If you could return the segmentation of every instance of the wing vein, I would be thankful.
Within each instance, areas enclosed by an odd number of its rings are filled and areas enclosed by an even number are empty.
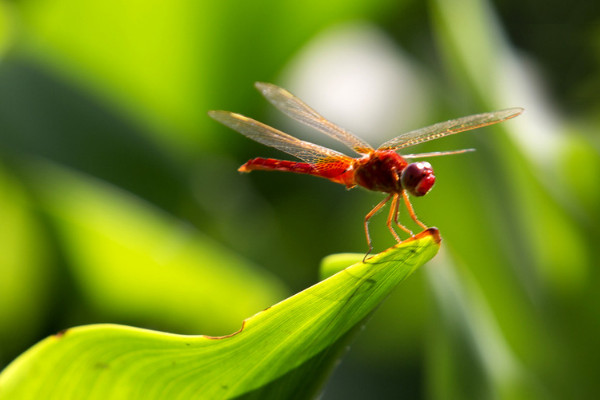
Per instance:
[[[348,131],[327,120],[301,100],[286,90],[282,88],[272,84],[260,82],[256,82],[255,87],[262,93],[265,98],[281,111],[288,116],[341,142],[359,154],[366,154],[373,150],[372,146]]]
[[[523,108],[511,108],[502,110],[463,117],[456,119],[438,123],[427,127],[405,133],[385,142],[377,150],[397,150],[446,136],[498,123],[515,117],[519,115],[523,112]]]
[[[312,163],[320,163],[330,160],[335,160],[350,163],[352,158],[344,154],[313,143],[301,140],[253,119],[244,116],[240,114],[234,113],[227,111],[209,111],[209,116],[221,123],[257,142],[280,150],[307,162]]]

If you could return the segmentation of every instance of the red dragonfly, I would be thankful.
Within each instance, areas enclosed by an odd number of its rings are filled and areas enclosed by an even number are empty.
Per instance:
[[[512,108],[458,118],[402,134],[384,143],[376,149],[353,134],[327,120],[288,91],[273,84],[258,82],[254,84],[267,100],[288,116],[339,141],[357,153],[360,157],[354,158],[328,148],[299,139],[248,117],[227,111],[209,111],[209,116],[221,123],[260,143],[280,150],[298,158],[303,162],[254,157],[239,168],[240,173],[256,170],[278,170],[321,177],[350,188],[361,186],[369,190],[387,193],[386,197],[365,216],[364,229],[370,254],[373,247],[368,228],[369,219],[391,200],[390,211],[387,218],[387,227],[398,242],[402,242],[391,222],[413,237],[411,230],[398,222],[399,202],[401,196],[412,220],[423,228],[428,228],[416,216],[408,195],[422,196],[429,192],[436,179],[430,163],[423,161],[408,163],[407,159],[456,154],[475,150],[467,149],[454,151],[399,155],[396,151],[421,143],[454,134],[498,123],[515,117],[523,112],[523,108]]]

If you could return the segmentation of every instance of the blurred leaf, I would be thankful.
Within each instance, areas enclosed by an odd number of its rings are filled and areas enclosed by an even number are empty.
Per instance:
[[[562,187],[566,188],[567,193],[575,195],[579,201],[575,204],[570,204],[578,213],[577,217],[583,219],[585,223],[591,225],[587,228],[596,229],[600,228],[593,222],[600,221],[600,191],[598,185],[592,184],[600,174],[600,151],[597,147],[600,143],[595,143],[591,140],[578,136],[576,132],[572,132],[568,146],[564,149],[562,166],[583,166],[577,167],[575,173],[571,167],[561,168],[559,165],[560,182]],[[590,137],[597,135],[597,131],[590,132]]]
[[[443,49],[446,63],[452,66],[453,80],[469,103],[488,108],[511,99],[527,110],[515,123],[509,122],[498,127],[505,130],[505,135],[489,135],[478,149],[476,165],[449,171],[457,185],[470,188],[466,196],[454,188],[452,212],[439,218],[453,221],[457,229],[443,229],[454,254],[473,274],[472,282],[489,307],[491,320],[498,324],[498,334],[487,332],[490,343],[497,339],[506,344],[506,351],[527,370],[535,371],[541,377],[546,390],[557,398],[580,397],[594,381],[585,377],[594,365],[589,340],[583,353],[576,352],[577,343],[585,343],[583,332],[589,332],[587,321],[598,317],[597,311],[586,316],[581,306],[586,300],[580,297],[590,285],[594,261],[590,251],[596,246],[593,239],[581,228],[587,224],[572,217],[581,213],[572,206],[570,189],[561,185],[562,177],[557,174],[558,165],[564,166],[564,151],[571,139],[562,130],[555,111],[546,105],[545,92],[527,84],[540,78],[538,73],[529,71],[521,64],[516,51],[511,48],[496,20],[491,2],[464,0],[456,7],[445,1],[433,1],[437,37]],[[464,375],[455,375],[441,384],[448,386],[439,393],[451,392],[452,386],[467,387],[473,380],[472,374],[480,372],[482,365],[458,352],[445,359],[449,369],[466,371]],[[478,393],[477,397],[513,398],[510,379],[505,380],[503,370],[489,370],[492,383],[486,387],[493,393]],[[479,321],[481,326],[472,328],[486,333],[486,324],[474,311],[467,309],[473,321]],[[466,345],[474,339],[469,331],[455,332]],[[460,24],[460,20],[472,20],[473,24]],[[528,128],[517,132],[514,127]],[[575,395],[574,386],[582,391]],[[472,252],[475,241],[479,246]]]
[[[50,215],[58,233],[61,246],[69,259],[72,272],[84,296],[98,309],[111,315],[135,320],[141,318],[147,321],[161,320],[186,332],[209,329],[213,332],[223,333],[234,329],[243,318],[264,308],[283,297],[286,292],[281,283],[268,273],[236,256],[192,227],[167,215],[139,199],[101,182],[60,169],[49,164],[35,164],[30,171],[42,204]]]
[[[320,279],[325,279],[344,269],[349,265],[362,261],[365,255],[357,253],[341,253],[337,254],[333,254],[328,256],[323,259],[320,268]]]
[[[49,283],[53,281],[52,270],[49,266],[51,258],[40,227],[25,191],[20,185],[18,181],[0,166],[0,312],[0,363],[10,361],[9,357],[22,350],[28,342],[35,339],[35,334],[47,319],[44,315],[48,312],[49,298]]]
[[[440,49],[445,55],[445,62],[459,78],[470,89],[473,96],[470,100],[482,101],[489,106],[495,106],[505,83],[505,76],[509,73],[501,68],[506,65],[497,61],[503,59],[505,53],[508,49],[501,28],[498,24],[491,5],[488,1],[472,0],[463,0],[455,2],[449,2],[442,0],[431,0],[434,19],[434,27],[437,31],[436,39],[441,43]],[[506,105],[502,107],[518,106],[516,105]],[[460,23],[466,20],[470,23]]]
[[[0,1],[0,61],[3,58],[5,53],[10,47],[14,38],[15,31],[14,21],[14,17],[12,8],[10,4],[4,1]]]
[[[367,263],[358,263],[248,319],[237,333],[223,337],[181,336],[114,325],[97,325],[74,328],[45,339],[19,358],[0,375],[0,395],[16,399],[43,397],[47,399],[58,398],[116,399],[189,398],[200,396],[204,398],[308,398],[314,395],[339,356],[349,336],[391,291],[398,284],[437,253],[440,239],[437,230],[430,229],[369,259]],[[215,270],[221,267],[215,259]]]
[[[132,192],[165,209],[175,212],[186,202],[191,203],[187,178],[190,169],[188,164],[172,156],[166,149],[150,138],[141,126],[132,122],[124,113],[102,102],[27,58],[12,56],[0,63],[0,141],[5,154],[19,157],[23,155],[49,159],[56,163],[100,178]]]
[[[170,143],[189,144],[197,141],[196,127],[199,101],[203,98],[198,91],[200,77],[207,76],[206,65],[197,56],[211,43],[206,40],[211,23],[208,19],[213,3],[203,2],[201,13],[196,2],[181,0],[166,3],[159,1],[134,2],[90,1],[83,3],[68,0],[59,2],[42,0],[33,2],[19,2],[18,7],[21,18],[24,49],[35,55],[43,62],[56,66],[68,76],[121,105],[157,127],[168,124],[178,129],[178,135],[171,135]],[[152,133],[162,132],[160,128]]]
[[[341,20],[379,11],[391,2],[387,0],[370,1],[362,0],[345,1],[337,0],[325,4],[314,0],[297,3],[271,0],[258,3],[179,0],[166,3],[157,0],[128,2],[91,0],[84,3],[73,0],[40,0],[32,2],[19,2],[16,6],[21,21],[22,49],[40,61],[61,71],[69,79],[76,81],[118,104],[154,128],[148,132],[156,135],[180,154],[193,153],[204,144],[221,140],[214,135],[204,111],[215,107],[213,102],[220,96],[235,102],[248,97],[236,93],[240,84],[266,78],[276,73],[286,60],[304,41],[333,20]]]
[[[544,391],[537,378],[522,365],[508,344],[485,298],[468,270],[455,268],[446,257],[440,257],[427,273],[435,290],[435,296],[440,313],[435,323],[436,329],[431,330],[431,342],[427,349],[430,360],[428,364],[431,377],[430,394],[437,399],[475,399],[492,398],[516,400],[551,399],[548,392]]]

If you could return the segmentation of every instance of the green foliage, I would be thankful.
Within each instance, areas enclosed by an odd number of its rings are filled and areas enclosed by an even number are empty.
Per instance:
[[[212,334],[224,334],[236,329],[240,321],[285,296],[288,292],[279,280],[257,266],[237,257],[199,231],[132,196],[88,177],[78,176],[44,163],[34,163],[29,169],[37,198],[52,222],[69,263],[71,277],[84,294],[84,298],[100,313],[124,320],[151,321],[158,314],[161,320],[174,330],[191,333],[210,328]],[[192,321],[184,321],[192,315]]]
[[[343,107],[345,100],[365,100],[364,109],[341,112],[351,117],[364,114],[369,127],[358,135],[380,132],[389,140],[393,135],[450,118],[508,107],[523,106],[526,113],[508,123],[414,147],[414,153],[476,147],[475,153],[431,159],[438,181],[430,194],[413,202],[421,221],[438,227],[444,239],[442,252],[381,306],[326,390],[324,398],[487,398],[510,399],[594,398],[600,389],[597,370],[600,305],[597,294],[600,232],[600,155],[598,97],[599,30],[590,28],[598,20],[598,7],[591,1],[585,10],[557,0],[524,7],[520,2],[379,0],[224,2],[181,0],[173,2],[62,1],[42,0],[13,2],[0,0],[0,366],[4,367],[40,340],[61,330],[86,324],[115,323],[174,333],[222,335],[238,329],[241,320],[315,282],[316,271],[311,269],[325,254],[366,251],[361,219],[381,197],[302,176],[260,173],[240,176],[235,169],[252,156],[286,156],[267,150],[214,123],[205,111],[223,107],[281,127],[252,86],[253,81],[273,82],[294,91],[308,90],[316,100],[341,92],[329,105]],[[377,249],[393,243],[380,215],[369,226]],[[334,255],[320,272],[327,277],[363,255]],[[372,57],[376,44],[364,50],[365,36],[386,50],[383,58]],[[326,46],[346,32],[343,50]],[[380,87],[400,88],[388,97],[379,96]],[[357,129],[342,118],[333,120],[351,130]],[[391,131],[380,121],[394,115]],[[295,125],[289,133],[307,138]],[[387,81],[390,70],[401,86]],[[361,54],[348,63],[347,55]]]
[[[364,320],[395,287],[436,254],[439,247],[439,233],[432,229],[369,259],[366,263],[360,262],[246,320],[238,332],[223,337],[183,336],[114,325],[93,325],[69,329],[44,340],[22,355],[0,375],[0,396],[14,399],[37,398],[135,399],[244,398],[276,399],[307,398],[313,396],[343,350],[349,335],[363,324]],[[216,270],[222,266],[217,259],[212,264]]]

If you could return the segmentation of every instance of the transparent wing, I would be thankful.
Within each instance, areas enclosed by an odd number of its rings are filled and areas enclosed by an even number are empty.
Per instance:
[[[352,158],[336,151],[309,142],[303,141],[255,120],[236,113],[225,111],[208,111],[209,116],[219,122],[264,145],[276,148],[291,155],[310,163],[321,163],[327,161],[334,161],[350,163]]]
[[[311,108],[301,100],[286,90],[275,85],[267,83],[256,82],[255,87],[262,93],[265,98],[281,111],[290,117],[335,139],[341,142],[359,154],[366,154],[373,150],[372,146],[356,136],[327,120]]]
[[[521,114],[524,110],[521,108],[511,108],[503,110],[468,116],[435,124],[430,126],[406,133],[401,135],[382,144],[377,150],[397,150],[435,139],[465,131],[487,126],[501,122],[515,117]]]
[[[447,151],[437,152],[420,153],[414,154],[402,154],[402,158],[409,159],[424,158],[442,156],[460,154],[468,152],[472,152],[476,150],[471,148],[472,149],[464,149]]]

